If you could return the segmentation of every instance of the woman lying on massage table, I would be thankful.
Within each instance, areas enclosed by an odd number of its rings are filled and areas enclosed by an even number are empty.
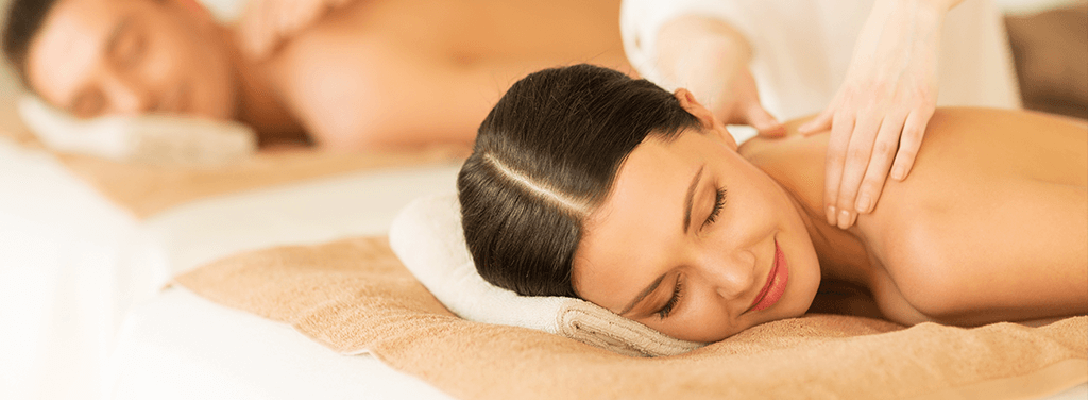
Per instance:
[[[462,168],[458,181],[465,237],[481,277],[525,296],[577,296],[676,338],[713,342],[764,322],[838,308],[819,288],[831,284],[860,288],[871,294],[872,312],[905,325],[926,321],[971,326],[997,321],[1027,321],[1088,313],[1088,133],[1083,122],[1030,113],[981,109],[941,109],[934,115],[910,179],[888,182],[878,206],[847,231],[836,229],[820,208],[827,135],[753,139],[738,148],[729,131],[686,90],[669,93],[650,83],[604,68],[582,65],[536,72],[512,86],[480,126],[474,152]],[[868,314],[855,308],[845,312]]]

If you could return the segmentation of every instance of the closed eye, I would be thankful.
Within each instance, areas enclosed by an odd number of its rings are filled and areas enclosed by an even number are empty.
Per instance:
[[[716,190],[715,198],[715,202],[713,208],[707,218],[702,224],[702,228],[705,228],[713,224],[716,220],[725,204],[727,191],[725,187],[721,187]]]
[[[143,33],[139,28],[134,19],[130,17],[122,21],[117,28],[116,34],[112,37],[108,47],[108,52],[116,64],[122,67],[131,67],[135,65],[139,62],[146,50],[146,39]]]
[[[683,276],[678,276],[674,290],[670,298],[655,314],[659,316],[662,319],[666,318],[674,311],[676,306],[679,302],[683,294],[682,288]]]

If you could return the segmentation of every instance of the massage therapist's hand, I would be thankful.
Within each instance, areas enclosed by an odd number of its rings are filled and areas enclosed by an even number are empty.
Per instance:
[[[725,124],[747,124],[766,136],[781,136],[785,134],[785,128],[778,120],[765,110],[761,102],[757,87],[748,65],[750,50],[745,38],[723,21],[703,17],[690,16],[678,18],[665,24],[659,33],[658,56],[661,71],[665,78],[680,87],[688,88]]]
[[[238,23],[237,29],[240,43],[242,48],[249,56],[260,59],[267,56],[283,41],[309,26],[332,10],[343,5],[358,0],[249,0]]]
[[[946,12],[958,1],[938,0],[877,0],[860,34],[844,82],[827,108],[814,119],[798,128],[801,133],[808,135],[831,130],[826,166],[824,205],[829,223],[845,230],[853,225],[858,214],[871,212],[879,199],[889,172],[892,178],[901,181],[906,178],[912,167],[927,125],[935,110],[938,87],[936,73],[940,31]]]

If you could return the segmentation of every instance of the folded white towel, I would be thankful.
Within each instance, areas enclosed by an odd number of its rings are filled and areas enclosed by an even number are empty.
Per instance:
[[[391,248],[408,269],[454,314],[468,320],[529,328],[573,338],[582,342],[625,354],[636,355],[672,355],[698,348],[701,344],[668,337],[639,323],[622,317],[592,303],[578,299],[562,297],[522,297],[510,290],[497,287],[483,280],[477,272],[464,240],[460,219],[459,203],[455,195],[425,197],[412,201],[393,221],[389,235]]]
[[[256,151],[256,135],[252,129],[238,122],[183,116],[148,115],[134,116],[106,116],[89,119],[80,119],[56,109],[34,96],[24,96],[19,103],[19,113],[26,125],[49,148],[59,151],[92,155],[116,161],[158,165],[219,165],[239,161],[248,157]]]

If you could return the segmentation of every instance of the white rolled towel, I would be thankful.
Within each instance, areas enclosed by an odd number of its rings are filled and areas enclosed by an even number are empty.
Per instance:
[[[464,240],[460,217],[459,203],[455,195],[421,197],[409,204],[393,221],[389,235],[390,245],[397,256],[424,286],[453,313],[468,320],[529,328],[572,338],[588,344],[608,349],[622,354],[651,356],[679,354],[703,346],[699,343],[672,338],[651,329],[640,323],[622,317],[592,303],[580,299],[561,297],[523,297],[510,290],[495,286],[483,280],[477,272]]]
[[[151,115],[129,116],[105,116],[88,119],[77,118],[55,108],[34,96],[23,96],[19,102],[19,113],[26,125],[47,147],[59,151],[92,155],[116,161],[156,165],[216,166],[243,160],[255,153],[257,148],[255,132],[247,126],[237,122],[185,116]]]

